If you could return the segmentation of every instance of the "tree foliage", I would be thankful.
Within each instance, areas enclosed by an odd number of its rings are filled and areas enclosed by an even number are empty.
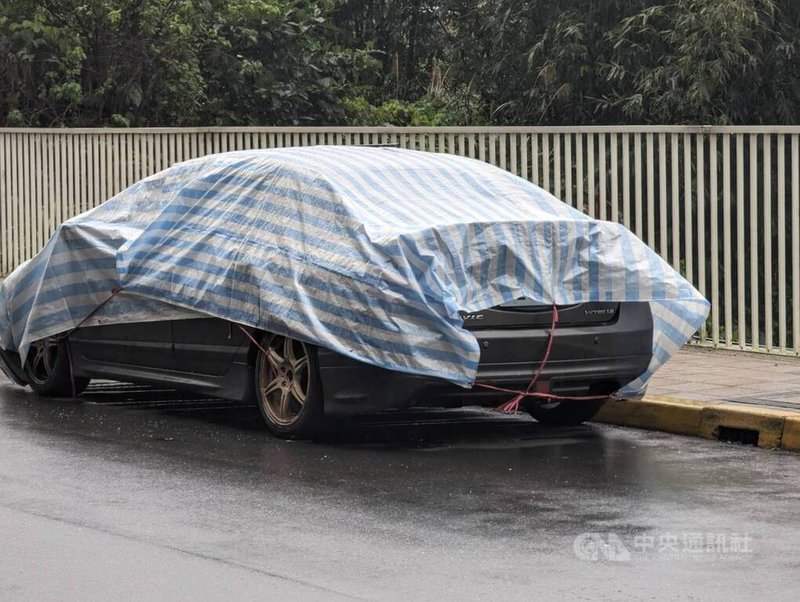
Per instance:
[[[800,4],[785,0],[373,0],[6,0],[0,7],[0,125],[65,126],[106,125],[398,124],[797,123],[800,116]]]

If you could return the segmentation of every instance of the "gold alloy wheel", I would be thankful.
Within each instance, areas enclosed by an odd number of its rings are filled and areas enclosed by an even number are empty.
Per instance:
[[[46,338],[32,343],[29,352],[29,358],[27,364],[27,374],[29,378],[39,385],[46,385],[53,376],[58,358],[59,348],[59,343],[57,339],[53,337]]]
[[[264,352],[260,352],[258,361],[260,397],[261,403],[270,421],[277,425],[284,427],[291,426],[300,416],[308,400],[310,385],[309,354],[306,344],[284,336],[272,335],[264,346]]]

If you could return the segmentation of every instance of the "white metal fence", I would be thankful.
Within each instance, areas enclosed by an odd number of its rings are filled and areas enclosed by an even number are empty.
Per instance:
[[[98,204],[139,179],[188,158],[230,150],[318,144],[396,144],[401,147],[460,154],[488,161],[534,182],[592,216],[623,222],[690,280],[712,301],[712,315],[697,341],[706,345],[800,355],[800,127],[751,127],[634,126],[628,127],[554,127],[346,128],[340,127],[248,128],[48,129],[1,129],[0,138],[0,273],[6,273],[39,250],[59,222]]]

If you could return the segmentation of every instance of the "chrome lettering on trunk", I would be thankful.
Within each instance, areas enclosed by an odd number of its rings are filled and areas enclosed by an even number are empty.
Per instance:
[[[612,315],[615,313],[615,309],[584,309],[584,315],[589,316]]]

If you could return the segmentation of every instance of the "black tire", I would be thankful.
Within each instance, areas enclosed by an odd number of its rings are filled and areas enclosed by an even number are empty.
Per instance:
[[[32,390],[39,395],[47,397],[74,397],[83,392],[89,384],[90,379],[76,376],[73,381],[66,341],[51,337],[33,343],[29,350],[24,369],[26,379]]]
[[[316,350],[313,345],[279,335],[268,334],[259,342],[262,348],[270,353],[270,358],[259,348],[254,369],[256,396],[258,406],[265,423],[269,430],[278,437],[289,439],[310,439],[322,433],[325,420],[323,399]]]
[[[531,402],[525,408],[531,416],[541,423],[551,425],[576,425],[591,420],[599,411],[608,399],[598,400],[565,400],[550,404],[538,404]]]

